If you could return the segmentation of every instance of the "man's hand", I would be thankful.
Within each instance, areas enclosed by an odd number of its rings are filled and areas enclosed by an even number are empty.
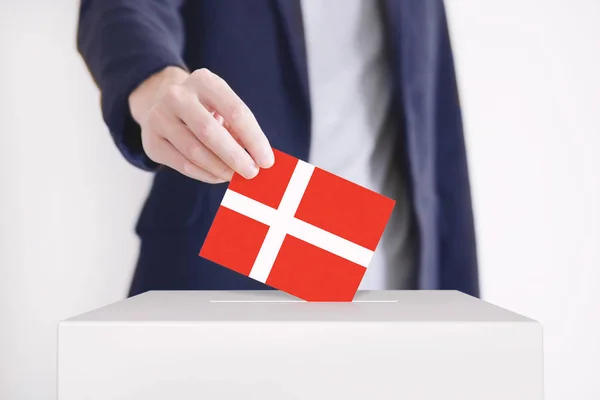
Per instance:
[[[148,157],[157,163],[168,166],[189,177],[209,183],[222,183],[231,179],[234,171],[249,179],[257,175],[259,168],[268,168],[273,165],[274,157],[270,144],[250,110],[234,92],[223,79],[206,69],[197,70],[190,74],[180,68],[169,67],[152,76],[142,83],[129,97],[129,105],[133,117],[142,128],[142,139],[143,147]]]

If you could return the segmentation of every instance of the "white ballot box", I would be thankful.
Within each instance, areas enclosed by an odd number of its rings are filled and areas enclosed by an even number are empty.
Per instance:
[[[199,292],[149,292],[61,322],[59,326],[58,367],[58,400],[222,400],[226,399],[261,400],[538,400],[543,398],[543,359],[542,326],[537,322],[456,291],[389,291],[359,292],[352,303],[307,303],[277,291],[203,291]]]

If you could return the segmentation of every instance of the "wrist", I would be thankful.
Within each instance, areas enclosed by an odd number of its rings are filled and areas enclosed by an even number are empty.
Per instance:
[[[178,84],[182,84],[189,76],[188,72],[178,67],[169,66],[152,75],[142,82],[137,88],[133,90],[128,99],[129,106],[131,114],[135,121],[140,125],[143,120],[152,106],[156,103],[164,91],[169,85]]]

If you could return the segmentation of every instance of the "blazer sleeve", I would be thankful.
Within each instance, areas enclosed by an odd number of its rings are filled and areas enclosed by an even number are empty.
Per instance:
[[[182,57],[184,42],[184,27],[180,12],[183,0],[155,0],[151,1],[113,0],[81,0],[77,32],[77,48],[100,91],[102,116],[119,151],[132,164],[144,170],[151,171],[158,166],[144,154],[141,139],[141,129],[131,115],[128,104],[129,94],[142,82],[154,73],[168,66],[177,66],[187,69]]]

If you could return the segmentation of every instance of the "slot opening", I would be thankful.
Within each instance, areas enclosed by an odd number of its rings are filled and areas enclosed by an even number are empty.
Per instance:
[[[302,300],[210,300],[211,303],[309,303],[309,302]],[[354,300],[351,302],[322,302],[325,303],[385,303],[397,303],[399,300]]]

